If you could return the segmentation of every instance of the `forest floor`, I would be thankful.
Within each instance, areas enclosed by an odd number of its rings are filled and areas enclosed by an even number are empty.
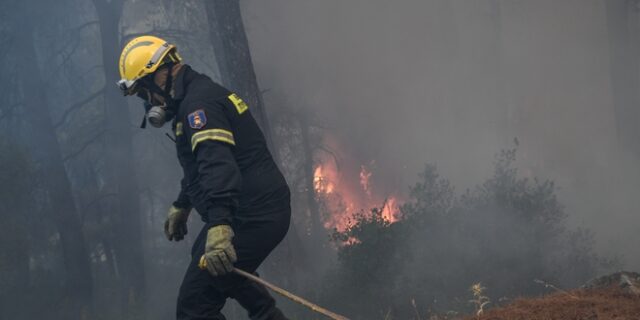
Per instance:
[[[463,319],[468,320],[525,320],[561,320],[630,320],[635,319],[640,320],[640,274],[634,273],[618,273],[593,280],[582,288],[568,291],[562,291],[536,298],[520,298],[507,305],[487,310],[478,316],[469,316]]]

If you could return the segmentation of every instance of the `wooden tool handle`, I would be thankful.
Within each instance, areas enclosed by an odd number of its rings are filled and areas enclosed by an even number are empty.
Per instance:
[[[300,297],[289,292],[266,281],[252,274],[236,268],[234,268],[233,273],[237,274],[253,281],[260,284],[285,297],[310,309],[315,312],[322,314],[332,319],[337,320],[349,320],[349,319],[319,306]],[[207,262],[203,255],[200,260],[198,265],[200,269],[207,269]]]

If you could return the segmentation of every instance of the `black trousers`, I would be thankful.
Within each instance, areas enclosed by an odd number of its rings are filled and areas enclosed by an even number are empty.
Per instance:
[[[238,275],[230,274],[224,276],[214,277],[206,270],[199,269],[198,265],[200,258],[204,253],[208,228],[206,224],[199,234],[192,248],[192,258],[185,275],[180,289],[177,306],[177,320],[223,320],[227,319],[220,312],[224,305],[227,298],[234,298],[248,313],[251,320],[286,320],[283,314],[276,308],[274,299],[264,287]],[[281,242],[289,228],[291,211],[288,201],[285,205],[252,212],[250,217],[245,219],[239,218],[235,220],[233,226],[235,235],[233,241],[238,258],[235,267],[253,274],[274,248]]]

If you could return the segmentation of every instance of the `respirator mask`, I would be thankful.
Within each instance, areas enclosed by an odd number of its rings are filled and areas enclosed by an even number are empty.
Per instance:
[[[173,99],[170,93],[172,87],[173,77],[171,73],[171,68],[174,64],[166,64],[169,70],[164,91],[153,81],[152,77],[145,78],[141,83],[146,90],[141,90],[136,94],[144,100],[144,105],[145,113],[140,128],[145,128],[147,121],[154,127],[161,128],[166,123],[172,120],[175,116],[177,109],[177,101]],[[153,92],[163,97],[164,103],[160,103],[155,99],[153,97]]]
[[[167,122],[171,121],[175,115],[175,114],[166,104],[162,105],[153,105],[147,101],[144,102],[145,114],[145,119],[143,119],[143,123],[149,122],[153,127],[160,128]]]

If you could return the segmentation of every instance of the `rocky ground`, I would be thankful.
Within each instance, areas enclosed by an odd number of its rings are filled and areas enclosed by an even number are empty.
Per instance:
[[[536,298],[518,298],[508,305],[487,310],[476,316],[469,316],[464,319],[489,320],[556,320],[625,320],[640,319],[640,274],[629,272],[621,272],[592,280],[580,289],[565,291],[559,290],[555,293]]]

